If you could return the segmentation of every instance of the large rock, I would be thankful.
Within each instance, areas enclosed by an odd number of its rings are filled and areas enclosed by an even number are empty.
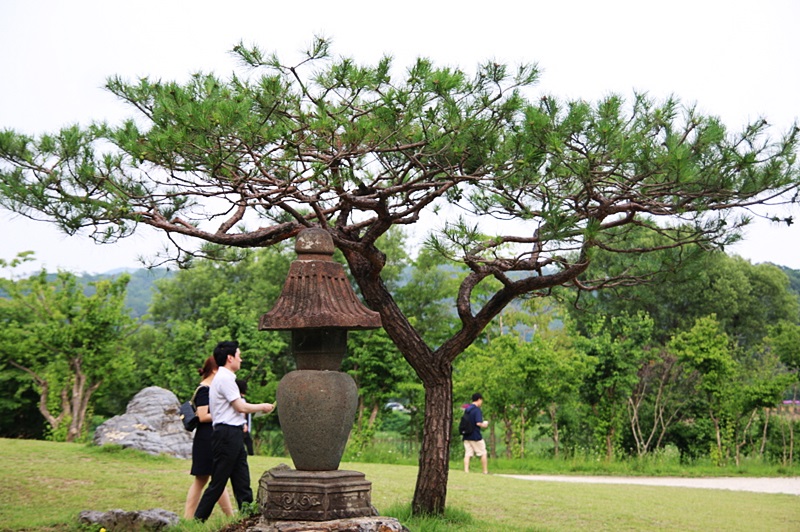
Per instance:
[[[137,393],[127,406],[126,413],[109,419],[96,429],[93,442],[98,445],[117,444],[127,448],[133,448],[155,455],[165,454],[185,459],[191,459],[193,433],[185,430],[179,415],[180,404],[175,394],[168,390],[158,387],[148,387]]]
[[[82,511],[79,515],[79,523],[86,524],[98,525],[111,532],[130,532],[159,531],[177,525],[179,521],[178,514],[157,508],[143,511],[126,511],[118,509],[106,512],[90,511]]]

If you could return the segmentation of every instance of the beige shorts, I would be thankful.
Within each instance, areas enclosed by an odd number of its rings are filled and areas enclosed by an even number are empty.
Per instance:
[[[464,440],[465,456],[468,458],[474,456],[480,457],[486,454],[485,440],[482,439],[477,441],[469,440]]]

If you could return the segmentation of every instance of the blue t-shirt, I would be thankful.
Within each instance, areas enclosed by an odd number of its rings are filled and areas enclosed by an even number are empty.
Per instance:
[[[476,424],[483,422],[482,413],[481,409],[473,404],[471,404],[466,408],[465,413],[469,418],[473,431],[465,435],[463,439],[466,440],[478,441],[482,439],[481,429]]]

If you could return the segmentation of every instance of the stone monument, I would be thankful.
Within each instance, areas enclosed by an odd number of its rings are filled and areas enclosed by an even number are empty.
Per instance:
[[[291,330],[291,347],[298,368],[283,377],[278,386],[276,401],[285,443],[296,469],[285,466],[267,471],[260,479],[258,500],[262,514],[267,520],[321,521],[378,515],[371,503],[371,484],[362,473],[338,469],[355,418],[358,391],[351,376],[339,370],[347,349],[347,331],[380,328],[380,315],[361,304],[351,287],[342,266],[333,260],[334,246],[331,236],[322,228],[307,228],[298,234],[295,247],[298,257],[291,265],[283,290],[273,309],[261,316],[259,330]]]

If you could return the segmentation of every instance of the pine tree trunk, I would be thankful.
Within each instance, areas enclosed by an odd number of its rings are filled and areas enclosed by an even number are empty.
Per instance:
[[[443,513],[445,507],[449,467],[449,448],[452,424],[452,391],[450,374],[439,380],[434,384],[425,383],[425,413],[422,444],[417,481],[412,504],[413,515],[435,515]]]

